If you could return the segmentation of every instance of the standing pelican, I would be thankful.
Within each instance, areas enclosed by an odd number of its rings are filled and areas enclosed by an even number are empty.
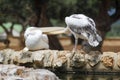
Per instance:
[[[78,38],[80,38],[88,41],[89,44],[94,47],[98,46],[100,41],[102,41],[102,38],[97,34],[95,22],[93,21],[94,20],[82,14],[74,14],[70,16],[65,18],[65,21],[67,25],[67,29],[69,29],[71,31],[75,38],[75,46],[73,50],[76,51],[78,42]]]

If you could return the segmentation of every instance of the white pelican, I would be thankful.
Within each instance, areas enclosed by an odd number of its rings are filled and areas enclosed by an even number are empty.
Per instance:
[[[24,48],[25,52],[28,48],[28,50],[34,50],[45,49],[49,49],[48,38],[46,34],[43,34],[41,30],[36,27],[31,27],[27,28],[24,34],[25,42],[25,44],[26,48]]]
[[[68,17],[65,17],[65,21],[67,25],[66,31],[68,29],[71,31],[75,38],[75,46],[73,50],[74,51],[76,51],[78,42],[78,38],[80,38],[88,41],[89,44],[94,47],[98,46],[100,41],[102,41],[102,39],[98,33],[97,32],[95,22],[93,21],[94,20],[82,14],[74,14]]]

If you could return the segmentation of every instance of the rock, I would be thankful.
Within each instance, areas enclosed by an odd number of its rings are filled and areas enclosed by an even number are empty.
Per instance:
[[[25,80],[59,80],[59,78],[52,72],[48,70],[44,69],[37,69],[27,68],[19,66],[11,65],[0,65],[0,80],[18,80],[16,79]]]
[[[105,67],[112,69],[113,69],[115,61],[116,58],[117,60],[117,54],[113,52],[104,52],[101,58],[101,61]]]
[[[100,62],[101,54],[102,56],[101,52],[97,51],[90,51],[88,55],[87,54],[86,59],[89,61],[87,61],[90,66],[93,67]]]
[[[88,53],[86,53],[83,51],[78,50],[73,56],[73,53],[70,51],[65,51],[67,50],[62,51],[54,50],[44,50],[32,51],[22,52],[22,49],[21,51],[17,51],[10,49],[5,49],[0,51],[0,64],[15,64],[21,66],[36,68],[38,69],[43,68],[49,69],[55,71],[75,72],[78,71],[91,71],[100,72],[105,71],[107,72],[112,71],[119,72],[120,70],[120,53],[108,52],[103,52],[103,54],[102,54],[98,51],[92,51]]]
[[[73,65],[70,65],[74,68],[82,68],[86,65],[86,61],[85,56],[86,55],[85,52],[81,51],[77,51],[77,53],[75,53],[72,60],[71,59],[71,64]]]

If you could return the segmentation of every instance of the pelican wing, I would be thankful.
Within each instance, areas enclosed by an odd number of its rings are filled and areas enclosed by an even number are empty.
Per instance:
[[[86,33],[91,34],[89,33],[94,34],[95,31],[93,26],[89,24],[88,20],[86,19],[79,19],[75,17],[74,18],[72,17],[66,17],[65,20],[67,25],[72,32],[76,34],[81,35],[81,33]]]

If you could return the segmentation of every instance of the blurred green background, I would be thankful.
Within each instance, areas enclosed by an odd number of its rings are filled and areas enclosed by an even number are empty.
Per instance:
[[[96,28],[97,28],[99,34],[102,36],[103,40],[99,46],[97,48],[92,50],[97,50],[101,48],[103,43],[104,39],[109,38],[114,38],[112,39],[119,38],[120,36],[120,0],[0,0],[0,40],[5,43],[2,39],[6,33],[7,35],[6,39],[11,41],[12,42],[14,40],[10,40],[13,35],[13,34],[17,34],[18,39],[23,46],[24,44],[24,40],[21,39],[24,39],[23,34],[27,27],[32,26],[38,27],[55,26],[66,27],[65,20],[64,20],[66,16],[69,16],[73,14],[84,14],[87,16],[88,16],[94,20],[96,24]],[[56,36],[49,36],[50,44],[51,48],[49,49],[54,49],[61,50],[63,49],[59,41]],[[74,36],[70,37],[71,41],[74,43]],[[57,43],[59,44],[54,44],[54,42]],[[81,45],[81,40],[79,40],[80,42]],[[3,33],[4,31],[4,35]],[[88,45],[87,47],[89,47]],[[18,34],[19,33],[21,34]]]
[[[70,15],[73,14],[77,14],[79,13],[84,14],[94,19],[98,16],[101,11],[100,10],[101,5],[102,7],[107,9],[106,11],[108,16],[112,16],[117,13],[117,8],[119,11],[119,7],[120,5],[116,3],[117,1],[120,2],[119,0],[113,0],[115,1],[109,0],[90,0],[39,0],[41,1],[37,0],[33,1],[34,0],[0,0],[0,22],[2,25],[3,23],[6,28],[11,28],[9,27],[13,24],[10,23],[14,23],[15,24],[14,27],[15,30],[20,32],[22,30],[22,26],[24,23],[31,15],[36,14],[40,15],[40,12],[42,12],[40,5],[44,7],[43,9],[45,9],[45,15],[49,21],[50,24],[47,24],[47,26],[61,26],[65,27],[66,26],[64,20],[65,17]],[[110,28],[111,26],[111,31],[110,29],[106,36],[109,37],[116,37],[120,36],[119,28],[120,26],[120,22],[119,18],[117,19],[111,23]],[[28,24],[24,26],[26,27],[28,25],[32,26],[30,21]],[[0,24],[0,32],[4,32],[3,31]],[[107,6],[103,7],[105,6],[102,4],[106,4]],[[116,6],[117,4],[118,8]],[[41,20],[40,24],[42,22]],[[42,26],[40,25],[39,25],[37,26]],[[37,3],[38,1],[38,5]],[[103,16],[104,18],[104,15]]]

